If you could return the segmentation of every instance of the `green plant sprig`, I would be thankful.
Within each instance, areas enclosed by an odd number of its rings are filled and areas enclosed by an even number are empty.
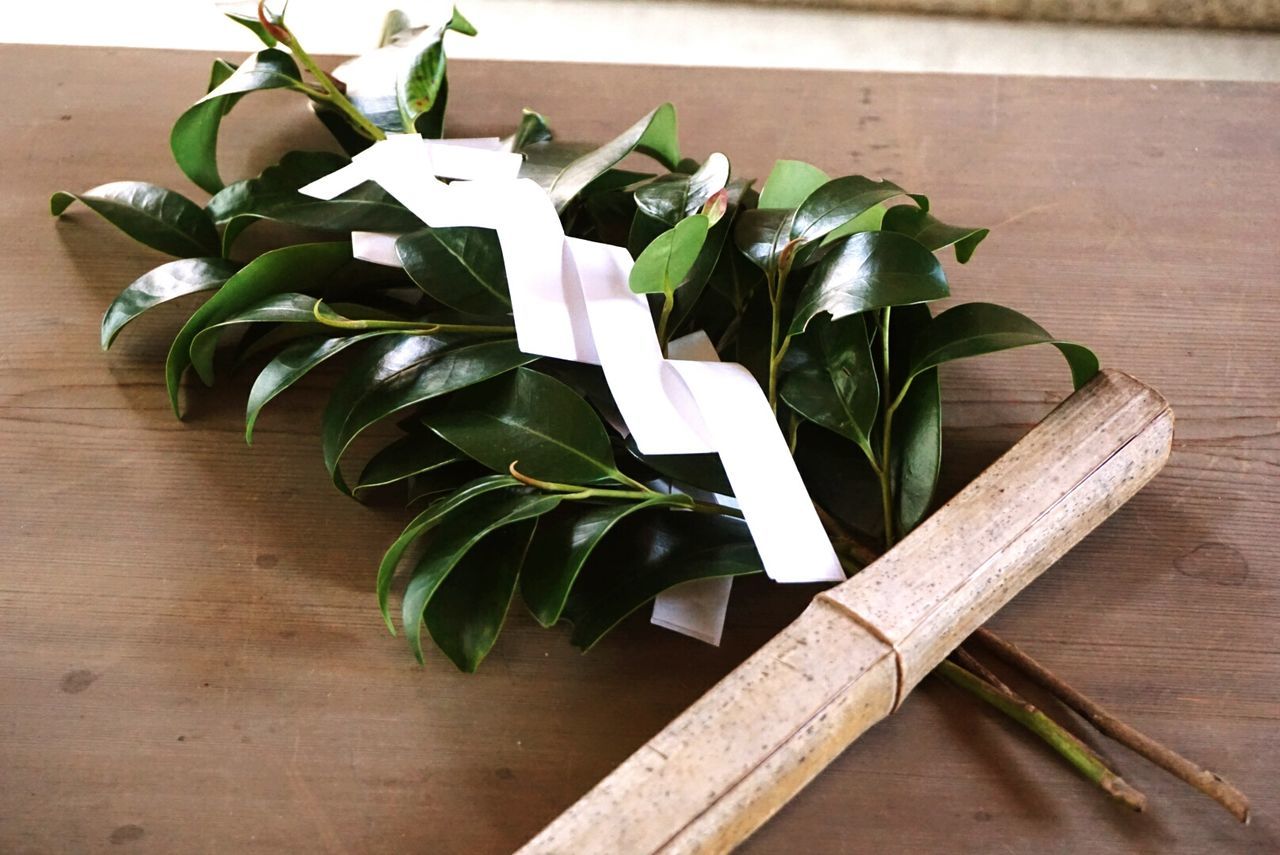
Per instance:
[[[270,89],[298,90],[317,106],[316,115],[350,155],[392,131],[441,136],[448,95],[443,35],[476,31],[455,8],[449,21],[414,29],[400,12],[388,16],[381,49],[401,51],[406,70],[378,92],[351,92],[315,62],[283,20],[260,3],[257,16],[232,14],[266,45],[239,65],[216,60],[206,94],[179,117],[169,138],[176,162],[195,185],[213,195],[205,205],[148,182],[124,181],[51,197],[55,217],[77,200],[142,245],[174,257],[129,284],[105,312],[100,332],[104,350],[136,318],[158,306],[198,294],[209,295],[178,332],[166,360],[166,383],[176,413],[185,369],[212,384],[220,342],[231,329],[244,331],[232,355],[235,366],[269,353],[248,397],[246,441],[266,404],[330,359],[346,363],[324,410],[320,431],[324,463],[338,488],[356,497],[399,488],[420,510],[381,558],[375,589],[386,626],[397,632],[388,605],[397,571],[406,568],[401,623],[415,657],[423,659],[423,630],[458,668],[473,672],[494,646],[516,592],[542,626],[572,623],[571,642],[588,650],[624,618],[666,589],[693,580],[763,572],[749,533],[734,505],[698,496],[733,494],[716,455],[650,456],[627,444],[600,368],[535,358],[518,351],[501,244],[488,228],[429,228],[377,187],[367,185],[329,201],[303,196],[297,189],[349,162],[344,155],[294,150],[260,174],[226,185],[218,172],[216,152],[221,119],[245,94]],[[812,494],[841,501],[817,505],[847,572],[855,572],[914,528],[931,510],[941,459],[942,403],[938,367],[954,360],[1035,344],[1051,344],[1063,354],[1077,388],[1098,371],[1097,357],[1083,345],[1055,338],[1020,312],[989,303],[964,303],[934,315],[929,306],[952,293],[937,254],[946,249],[968,263],[988,230],[948,225],[933,216],[928,198],[864,176],[831,177],[810,163],[779,159],[758,193],[718,152],[700,163],[680,156],[674,107],[664,103],[602,146],[585,147],[557,142],[544,116],[526,109],[503,145],[525,157],[521,174],[545,188],[570,235],[625,245],[636,259],[630,283],[634,292],[653,295],[661,348],[682,331],[706,330],[722,358],[745,364],[758,378]],[[942,675],[1035,732],[1092,781],[1132,805],[1139,798],[1053,720],[1029,708],[980,665],[946,664]],[[333,242],[283,243],[244,261],[230,257],[238,235],[260,219],[333,234]],[[347,235],[354,230],[394,232],[402,271],[352,261]],[[354,484],[347,484],[341,461],[368,428],[395,418],[402,435],[371,456]],[[618,166],[632,152],[649,156],[663,171],[636,173]],[[1222,801],[1247,818],[1247,800],[1231,789]]]

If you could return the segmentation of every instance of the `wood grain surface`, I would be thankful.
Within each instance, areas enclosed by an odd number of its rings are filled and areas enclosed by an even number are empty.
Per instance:
[[[381,624],[372,593],[375,562],[405,515],[352,504],[329,486],[316,438],[326,377],[316,377],[266,409],[251,450],[241,439],[245,376],[208,391],[189,386],[187,422],[175,422],[164,398],[160,363],[179,315],[159,313],[132,326],[108,356],[96,347],[99,315],[119,288],[164,259],[132,244],[82,209],[55,223],[46,214],[49,192],[140,178],[198,194],[173,167],[166,144],[170,122],[202,91],[211,56],[186,52],[2,47],[0,224],[0,852],[504,852],[518,847],[799,612],[815,589],[738,584],[720,650],[631,619],[587,657],[518,612],[478,676],[459,675],[438,655],[421,668]],[[564,138],[605,139],[665,98],[680,106],[684,147],[695,157],[720,147],[742,175],[764,175],[776,155],[891,179],[929,194],[944,220],[995,227],[970,266],[950,270],[957,299],[991,299],[1031,313],[1054,333],[1093,343],[1104,360],[1158,387],[1179,416],[1173,459],[1158,479],[1000,614],[992,625],[1120,714],[1241,785],[1255,800],[1255,823],[1241,828],[1211,802],[1090,732],[1082,732],[1152,799],[1147,815],[1124,813],[1025,735],[951,687],[926,681],[897,714],[867,734],[742,848],[748,852],[1275,852],[1280,846],[1280,548],[1275,534],[1280,506],[1280,86],[457,62],[451,77],[451,134],[504,132],[526,105],[547,113]],[[1043,416],[1071,386],[1056,353],[1024,351],[944,368],[946,489],[954,491]],[[249,97],[224,124],[224,176],[249,175],[293,145],[322,145],[323,135],[296,100],[273,92]]]

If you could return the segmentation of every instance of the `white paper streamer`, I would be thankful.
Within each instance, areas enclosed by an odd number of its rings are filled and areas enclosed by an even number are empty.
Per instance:
[[[628,283],[632,260],[624,248],[565,236],[556,209],[535,181],[518,178],[520,155],[494,149],[492,141],[440,142],[405,134],[377,143],[355,157],[351,164],[301,189],[302,193],[328,199],[372,179],[431,227],[476,226],[496,229],[502,247],[519,347],[527,353],[601,365],[621,414],[642,452],[652,454],[718,452],[769,577],[780,582],[840,581],[845,577],[757,381],[741,366],[704,358],[715,354],[705,336],[686,344],[702,354],[683,353],[684,359],[663,360],[645,298],[631,292]],[[713,588],[693,587],[672,625],[698,637],[718,639],[729,588],[721,585],[708,608],[695,608]],[[393,235],[354,233],[353,253],[376,263],[398,265]],[[669,617],[680,603],[667,597],[663,606]],[[446,185],[435,176],[462,179]]]

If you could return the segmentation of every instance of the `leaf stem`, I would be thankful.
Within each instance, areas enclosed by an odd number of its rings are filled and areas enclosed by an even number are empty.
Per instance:
[[[286,38],[282,40],[301,64],[323,87],[323,92],[313,94],[315,98],[331,105],[347,116],[351,123],[358,132],[372,140],[377,141],[386,139],[385,133],[360,112],[337,86],[329,75],[322,70],[302,46],[292,31],[285,29]]]
[[[933,672],[996,708],[1035,734],[1072,765],[1080,773],[1121,804],[1137,812],[1143,811],[1146,806],[1146,797],[1109,768],[1096,753],[1034,706],[1012,692],[1005,692],[952,661],[944,660]]]
[[[877,474],[880,482],[885,545],[886,549],[891,548],[896,541],[892,486],[891,445],[893,416],[900,399],[893,399],[892,403],[886,404],[883,412],[880,465]],[[890,335],[891,307],[884,307],[881,317],[881,340],[883,400],[889,400],[891,388],[890,361]]]
[[[674,290],[670,288],[665,288],[663,294],[663,303],[660,313],[657,329],[657,335],[660,345],[662,355],[664,359],[668,357],[668,339],[669,333],[668,326],[674,306]]]
[[[775,415],[777,411],[777,377],[780,328],[780,311],[781,283],[779,274],[776,270],[767,274],[766,283],[771,309],[770,343],[767,388],[767,396],[769,404]]]
[[[1241,791],[1211,771],[1202,767],[1115,717],[1094,700],[1071,686],[1012,643],[984,628],[979,628],[973,637],[1003,661],[1013,666],[1035,683],[1051,693],[1090,722],[1100,731],[1218,802],[1239,821],[1248,824],[1250,817],[1249,800]]]
[[[564,493],[566,499],[613,498],[650,500],[661,497],[672,496],[672,504],[690,507],[694,501],[683,494],[669,494],[656,491],[615,470],[611,475],[620,482],[632,485],[637,489],[623,490],[611,488],[598,488],[547,481],[523,474],[516,469],[518,461],[512,461],[508,469],[510,476],[524,484],[547,492]]]

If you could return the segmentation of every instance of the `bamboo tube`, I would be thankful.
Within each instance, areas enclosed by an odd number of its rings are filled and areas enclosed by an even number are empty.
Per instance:
[[[758,828],[863,732],[898,707],[907,693],[967,636],[1142,487],[1163,467],[1171,448],[1174,415],[1160,394],[1121,372],[1105,371],[1058,407],[1016,445],[887,554],[847,582],[818,595],[800,617],[703,696],[524,847],[520,853],[715,853],[728,851]]]

